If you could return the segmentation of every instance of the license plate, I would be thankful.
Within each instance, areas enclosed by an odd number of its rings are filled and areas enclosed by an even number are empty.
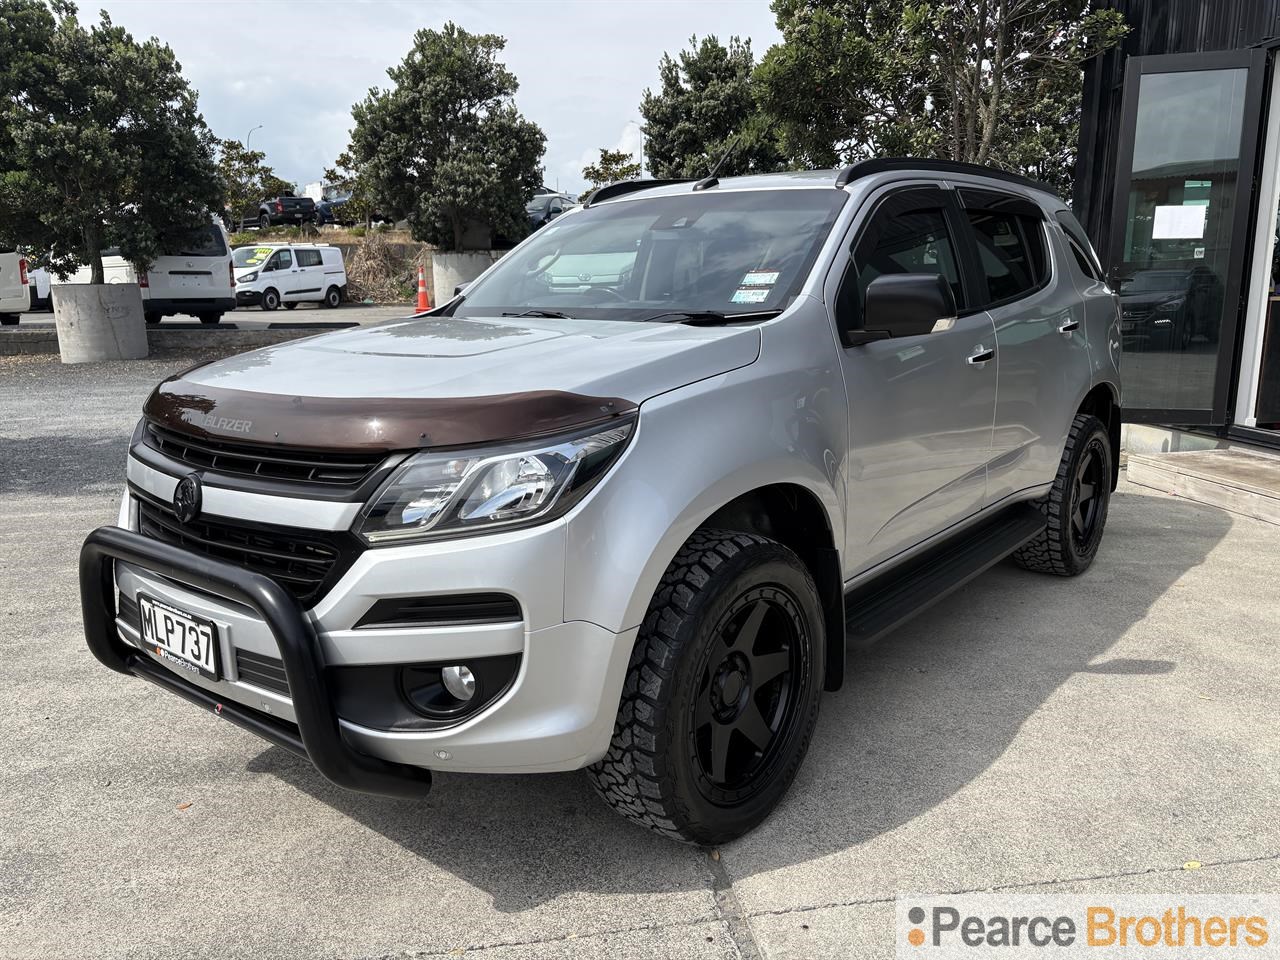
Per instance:
[[[210,679],[218,680],[217,631],[214,624],[170,605],[140,594],[138,598],[143,645],[165,661],[189,672],[197,673]]]
[[[1121,322],[1121,328],[1122,332],[1129,332],[1135,330],[1140,324],[1136,321],[1126,320]]]

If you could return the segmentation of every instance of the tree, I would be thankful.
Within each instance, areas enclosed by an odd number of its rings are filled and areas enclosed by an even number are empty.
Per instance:
[[[524,208],[541,182],[545,137],[539,127],[519,114],[513,100],[518,84],[514,76],[497,58],[506,41],[498,35],[473,35],[449,22],[439,31],[424,29],[416,32],[413,47],[401,64],[388,70],[391,89],[371,89],[367,97],[353,107],[352,160],[369,178],[371,197],[383,211],[407,217],[414,237],[455,251],[463,248],[469,228],[477,222],[510,239],[519,239],[529,230]]]
[[[0,0],[0,241],[46,251],[51,269],[64,277],[82,263],[91,266],[91,283],[103,282],[102,248],[115,245],[126,259],[142,267],[208,224],[210,213],[222,208],[222,193],[213,157],[213,138],[198,111],[196,98],[171,50],[154,39],[140,43],[103,13],[101,22],[86,29],[78,22],[75,6],[66,0]]]
[[[265,164],[265,154],[260,151],[247,150],[238,140],[216,140],[219,176],[226,196],[226,210],[237,225],[246,215],[246,211],[255,218],[261,200],[295,192],[295,185],[280,178],[271,167]]]
[[[800,163],[826,167],[876,155],[935,157],[999,166],[1036,176],[1069,191],[1075,159],[1082,78],[1080,62],[1116,44],[1128,29],[1120,12],[1090,9],[1089,0],[968,0],[961,2],[882,0],[774,0],[773,7],[784,42],[768,50],[755,74],[761,107],[776,126],[784,151]]]
[[[582,177],[588,181],[589,187],[582,195],[584,199],[591,192],[601,186],[611,183],[637,179],[641,172],[641,164],[634,160],[632,154],[619,150],[611,150],[601,147],[599,159],[594,163],[588,164],[582,168]]]
[[[640,110],[644,121],[645,151],[651,171],[658,178],[705,177],[724,158],[720,173],[730,175],[781,169],[784,161],[770,130],[759,114],[752,83],[754,60],[749,41],[731,37],[727,48],[714,35],[701,39],[692,36],[689,49],[680,52],[676,59],[665,53],[659,63],[660,85],[657,92],[644,90]]]

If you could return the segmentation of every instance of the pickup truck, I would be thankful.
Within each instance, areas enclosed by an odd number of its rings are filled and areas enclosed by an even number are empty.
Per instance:
[[[262,200],[256,211],[246,210],[242,219],[242,227],[256,223],[262,230],[274,225],[296,225],[313,222],[315,218],[315,202],[312,198],[283,195],[278,197]]]

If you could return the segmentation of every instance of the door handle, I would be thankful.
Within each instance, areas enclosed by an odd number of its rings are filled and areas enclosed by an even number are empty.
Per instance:
[[[1065,321],[1058,326],[1057,329],[1060,334],[1068,334],[1078,329],[1080,324],[1078,320],[1073,319]]]
[[[971,365],[981,365],[993,359],[995,355],[995,348],[987,348],[979,344],[975,349],[975,352],[968,357],[966,362]]]

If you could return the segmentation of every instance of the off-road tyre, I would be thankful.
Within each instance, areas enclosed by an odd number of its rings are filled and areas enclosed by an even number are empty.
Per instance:
[[[271,226],[271,221],[270,216],[266,214],[262,214],[259,218],[258,222],[259,230],[264,231],[269,230]]]
[[[1046,527],[1038,536],[1013,553],[1014,562],[1026,569],[1061,576],[1075,576],[1087,570],[1096,556],[1104,530],[1109,506],[1113,469],[1110,439],[1104,424],[1092,415],[1078,414],[1073,421],[1055,479],[1049,493],[1033,503],[1046,518]],[[1085,522],[1083,531],[1078,524],[1082,517]],[[1083,503],[1081,494],[1092,494]],[[1089,499],[1098,501],[1089,508]]]
[[[766,818],[785,794],[807,751],[817,719],[825,666],[824,624],[818,591],[808,570],[790,549],[760,535],[711,529],[695,532],[670,564],[650,604],[632,653],[609,751],[588,773],[599,795],[621,815],[672,840],[705,845],[720,844],[748,832]],[[724,735],[725,753],[745,761],[746,778],[739,786],[717,785],[705,767],[717,740],[716,724],[735,731]],[[763,749],[736,728],[726,711],[753,712],[766,722],[769,739]],[[726,675],[723,671],[745,642],[748,647],[746,672]],[[778,661],[784,654],[788,669],[758,683]],[[754,640],[744,640],[757,609],[765,610],[755,622]]]

